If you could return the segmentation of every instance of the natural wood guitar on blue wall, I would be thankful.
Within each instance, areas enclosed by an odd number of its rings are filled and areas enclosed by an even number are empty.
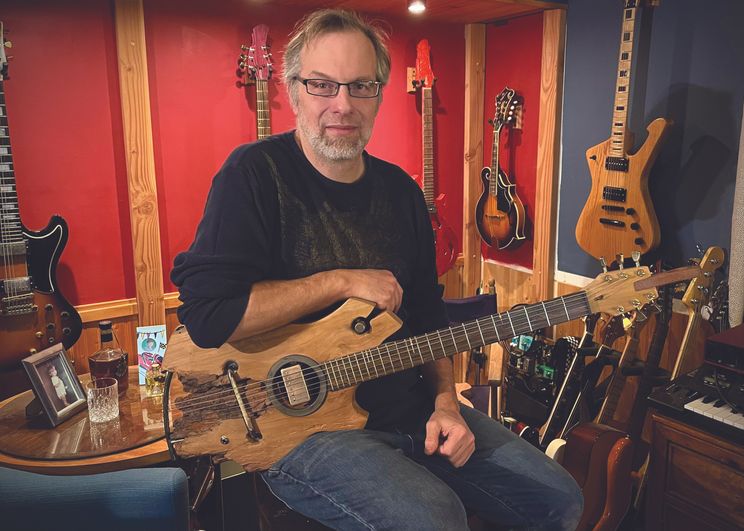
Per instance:
[[[4,81],[8,78],[4,39],[0,28],[0,253],[3,266],[0,270],[0,376],[0,400],[30,387],[19,361],[60,341],[67,348],[71,347],[80,336],[82,329],[81,318],[75,309],[60,293],[56,283],[56,267],[68,237],[68,228],[64,218],[54,215],[45,228],[37,232],[31,231],[22,224],[20,217],[5,101]]]
[[[648,137],[642,147],[634,154],[628,154],[633,145],[633,136],[627,126],[633,50],[633,41],[637,0],[625,0],[618,70],[614,101],[611,138],[587,150],[586,157],[592,180],[591,191],[578,220],[575,234],[579,246],[590,255],[598,259],[604,257],[609,264],[618,253],[629,256],[635,251],[645,254],[659,245],[661,237],[659,224],[652,203],[648,186],[649,172],[656,158],[671,123],[663,118],[657,118],[648,127]]]

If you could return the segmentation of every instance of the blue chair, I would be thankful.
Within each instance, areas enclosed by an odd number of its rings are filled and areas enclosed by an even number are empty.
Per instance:
[[[51,476],[0,467],[0,528],[8,531],[189,531],[189,505],[187,477],[183,470],[176,468],[147,468],[80,476]]]

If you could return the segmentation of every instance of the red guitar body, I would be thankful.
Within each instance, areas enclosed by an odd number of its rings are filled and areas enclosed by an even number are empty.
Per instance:
[[[454,266],[457,256],[457,238],[455,233],[442,214],[444,206],[446,203],[446,197],[444,193],[440,193],[434,200],[433,204],[433,208],[429,207],[430,219],[434,234],[434,238],[436,249],[436,262],[437,276],[441,276]],[[420,175],[414,175],[413,178],[421,187],[423,185]]]

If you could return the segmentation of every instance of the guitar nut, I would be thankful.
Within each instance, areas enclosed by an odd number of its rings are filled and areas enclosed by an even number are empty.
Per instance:
[[[221,444],[226,445],[230,442],[228,437],[224,435],[220,437],[220,440]]]

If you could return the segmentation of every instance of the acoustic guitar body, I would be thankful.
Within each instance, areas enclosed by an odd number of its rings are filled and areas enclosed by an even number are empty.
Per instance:
[[[477,227],[482,238],[487,245],[501,249],[515,246],[524,239],[525,209],[521,200],[516,193],[514,184],[507,184],[509,179],[499,170],[496,195],[489,193],[489,183],[494,176],[491,168],[487,167],[482,170],[481,177],[483,185],[483,192],[476,205],[476,215]]]
[[[202,349],[192,343],[184,327],[177,329],[170,339],[163,363],[164,368],[174,373],[168,391],[170,440],[180,458],[211,454],[216,461],[234,460],[249,471],[265,470],[314,433],[363,428],[368,414],[354,402],[355,386],[329,393],[330,383],[320,376],[310,380],[315,384],[307,386],[312,401],[301,407],[292,407],[285,402],[286,394],[280,384],[282,368],[297,364],[309,368],[333,358],[375,347],[396,331],[401,324],[397,317],[387,311],[370,320],[369,332],[358,334],[351,327],[355,319],[368,317],[374,307],[371,303],[357,299],[351,299],[332,314],[311,324],[290,325],[256,336],[224,345],[218,349]],[[238,386],[249,412],[256,416],[255,424],[261,435],[259,440],[250,437],[225,371],[231,364],[236,366]]]
[[[578,220],[575,234],[579,246],[590,255],[598,259],[603,256],[609,264],[619,252],[628,257],[634,250],[644,254],[658,246],[660,242],[660,229],[650,196],[648,185],[649,172],[657,156],[663,140],[671,123],[663,118],[658,118],[647,127],[648,139],[635,154],[627,156],[627,170],[614,168],[609,160],[613,139],[609,139],[587,150],[586,157],[592,180],[590,193]],[[632,144],[631,134],[626,129],[625,134]]]

